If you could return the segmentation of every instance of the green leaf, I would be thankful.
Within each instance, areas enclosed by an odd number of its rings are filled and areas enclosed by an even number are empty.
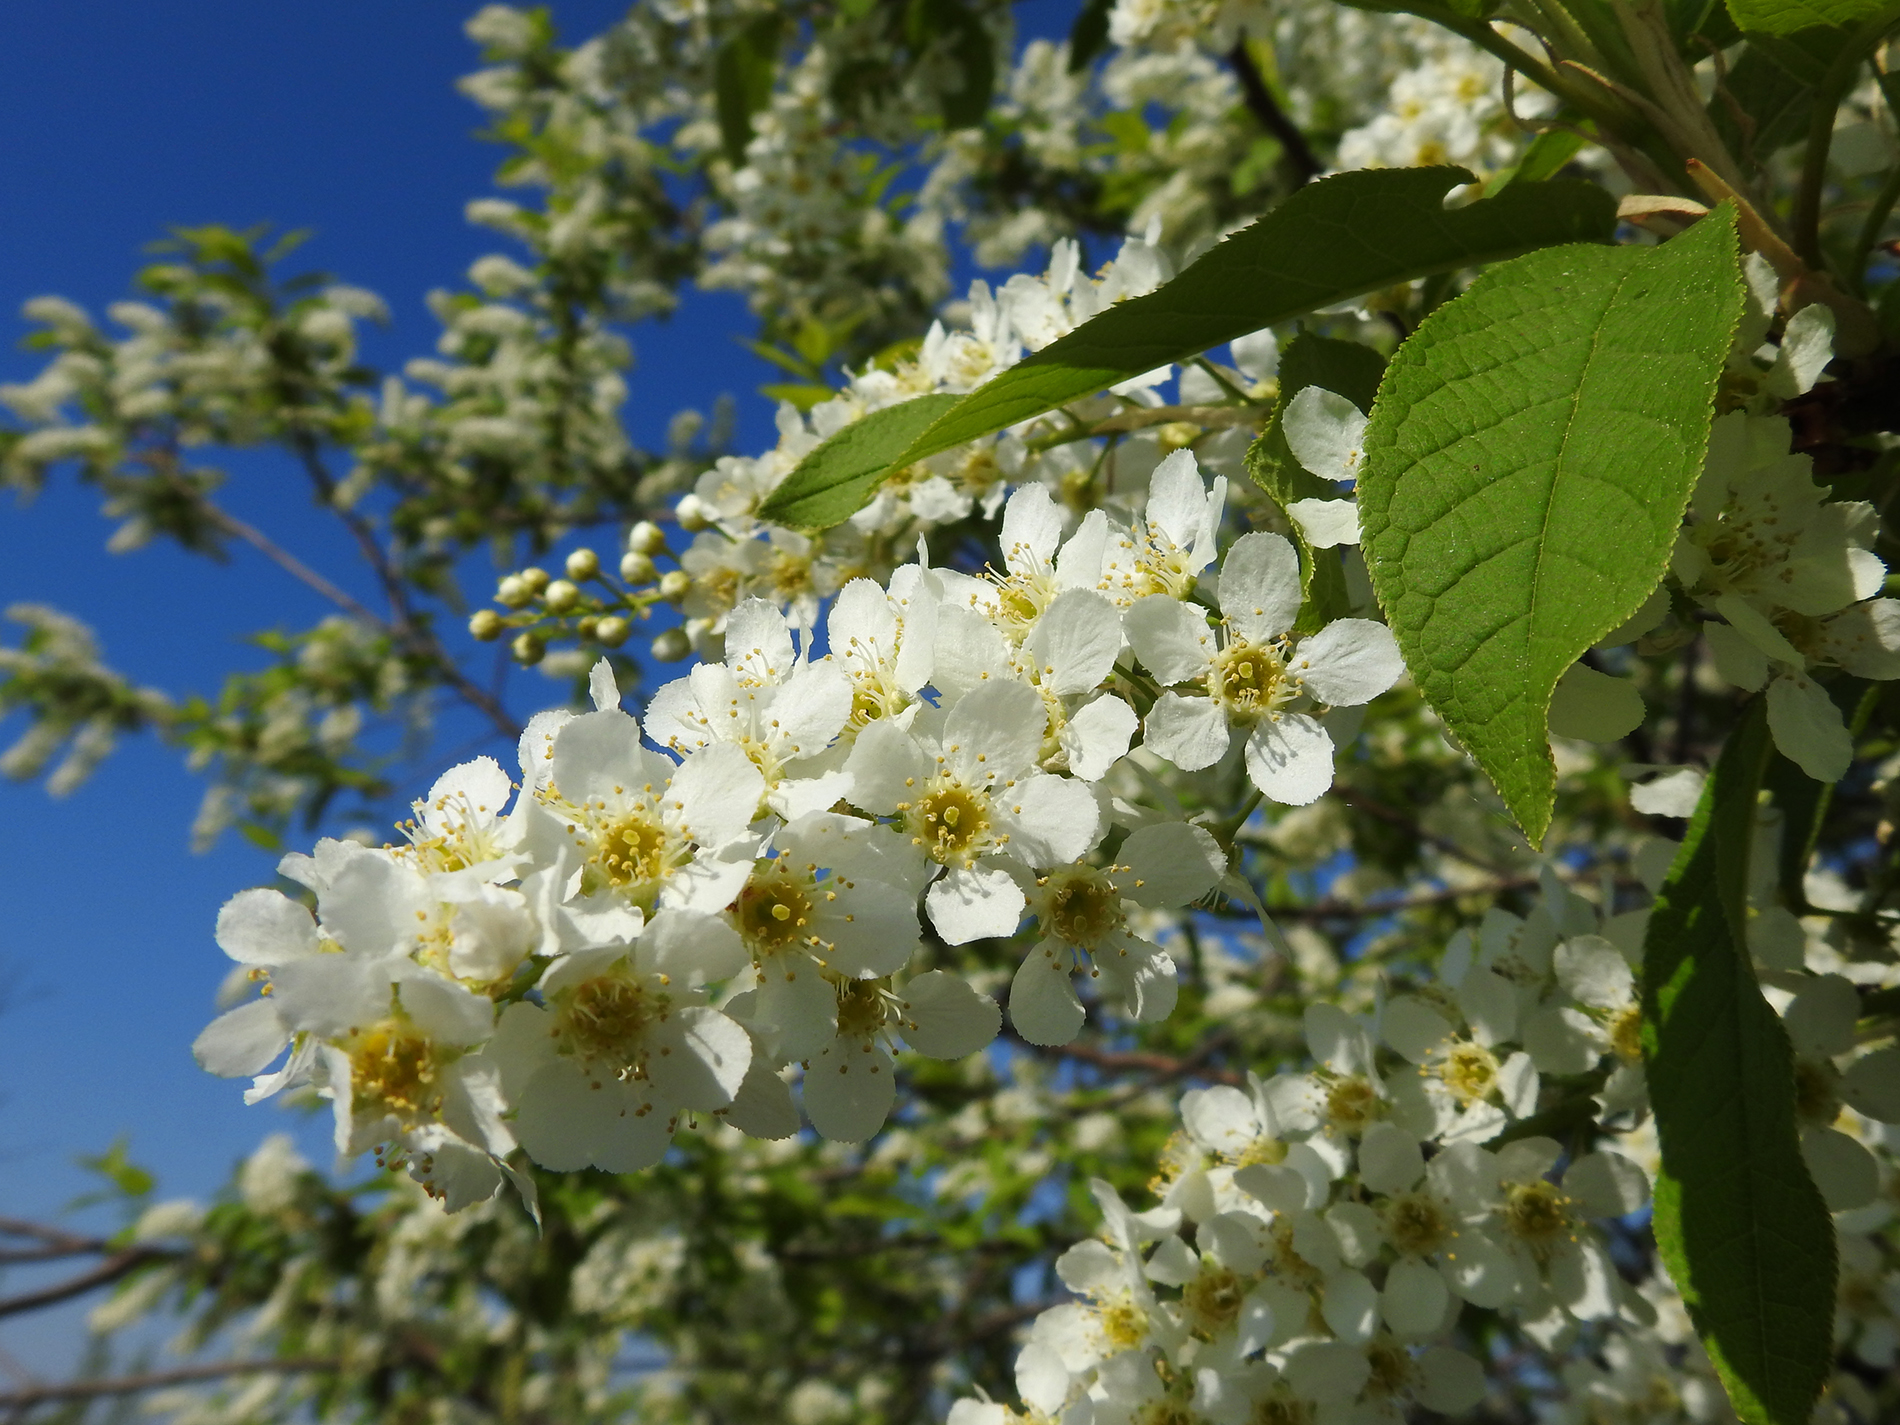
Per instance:
[[[1245,465],[1252,480],[1284,510],[1290,502],[1306,498],[1338,499],[1344,496],[1339,486],[1304,469],[1292,454],[1281,426],[1281,416],[1298,391],[1314,385],[1350,399],[1363,412],[1370,412],[1386,365],[1383,357],[1367,346],[1302,332],[1285,348],[1278,371],[1279,397],[1268,424],[1249,449]],[[1299,632],[1310,632],[1351,610],[1338,551],[1311,549],[1297,523],[1290,520],[1301,560],[1303,607]]]
[[[1737,26],[1744,31],[1786,36],[1810,28],[1853,26],[1876,19],[1893,8],[1890,0],[1728,0],[1728,9]]]
[[[1719,96],[1709,109],[1717,132],[1733,154],[1760,164],[1777,150],[1806,136],[1815,95],[1833,64],[1853,39],[1852,31],[1837,29],[1812,29],[1783,38],[1754,34],[1723,82],[1732,105]],[[1736,107],[1748,118],[1746,124],[1734,113]]]
[[[756,17],[724,43],[715,56],[715,99],[723,147],[728,160],[736,167],[744,166],[746,149],[752,134],[752,117],[770,102],[777,59],[782,18],[775,10]]]
[[[1068,67],[1071,74],[1086,69],[1090,62],[1107,48],[1109,39],[1109,19],[1115,0],[1086,0],[1073,23],[1069,37],[1070,51]]]
[[[827,385],[804,383],[774,383],[759,386],[759,393],[774,401],[787,401],[802,412],[809,411],[815,406],[833,398],[837,393]]]
[[[935,43],[941,41],[960,73],[960,87],[939,94],[944,127],[950,130],[981,125],[987,114],[995,80],[994,47],[981,17],[960,0],[911,0],[906,16],[906,35],[914,56],[920,56]]]
[[[1633,614],[1663,573],[1705,452],[1716,385],[1743,305],[1733,210],[1722,209],[1662,248],[1573,246],[1534,254],[1496,267],[1424,322],[1393,358],[1371,417],[1359,497],[1364,549],[1375,589],[1420,691],[1491,778],[1534,845],[1548,827],[1555,780],[1546,721],[1555,682],[1586,649]]]
[[[922,430],[962,398],[934,393],[878,410],[843,428],[814,448],[760,506],[760,518],[796,528],[818,531],[840,523],[868,503],[891,463]]]
[[[1486,197],[1493,198],[1512,183],[1550,179],[1561,170],[1582,148],[1586,141],[1585,133],[1579,126],[1560,129],[1548,129],[1536,136],[1516,164],[1504,170],[1486,184]]]
[[[924,433],[897,463],[904,465],[1010,426],[1169,363],[1181,361],[1217,345],[1360,294],[1432,274],[1487,263],[1559,243],[1608,240],[1615,227],[1614,199],[1595,185],[1568,181],[1513,185],[1495,199],[1446,210],[1443,195],[1473,176],[1459,167],[1351,171],[1304,186],[1259,221],[1220,243],[1174,279],[1152,293],[1117,304],[984,385]]]
[[[1642,1013],[1645,1060],[1662,1155],[1655,1191],[1654,1225],[1659,1249],[1740,1417],[1751,1425],[1806,1425],[1832,1363],[1836,1254],[1834,1223],[1800,1156],[1792,1053],[1780,1020],[1761,995],[1745,944],[1747,870],[1759,792],[1771,752],[1762,699],[1757,698],[1729,740],[1653,909],[1646,935]]]

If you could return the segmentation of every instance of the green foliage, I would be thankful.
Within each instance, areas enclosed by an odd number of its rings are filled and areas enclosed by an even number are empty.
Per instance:
[[[779,44],[783,25],[781,14],[770,10],[745,24],[720,48],[715,59],[715,97],[722,143],[726,156],[735,167],[743,165],[752,130],[752,117],[770,102],[776,71]]]
[[[1757,32],[1773,35],[1788,35],[1819,27],[1856,26],[1881,16],[1893,8],[1887,0],[1727,0],[1727,7],[1737,26],[1745,32]]]
[[[1304,469],[1294,457],[1282,429],[1281,419],[1290,401],[1305,387],[1316,386],[1350,399],[1362,412],[1371,412],[1386,362],[1372,348],[1303,331],[1284,351],[1279,370],[1279,398],[1269,422],[1249,450],[1246,463],[1250,478],[1284,510],[1290,502],[1306,498],[1338,499],[1339,488]],[[1311,548],[1299,523],[1289,520],[1301,560],[1303,607],[1298,632],[1310,632],[1351,611],[1338,552]]]
[[[1109,41],[1109,16],[1114,7],[1113,0],[1086,0],[1078,12],[1069,36],[1070,51],[1069,66],[1072,73],[1085,69],[1091,61],[1106,49]]]
[[[1459,168],[1360,171],[1336,176],[1303,187],[1265,217],[1221,243],[1161,289],[1114,306],[983,386],[931,426],[894,463],[899,467],[1011,425],[1218,344],[1369,291],[1437,273],[1496,261],[1552,244],[1607,239],[1614,225],[1614,206],[1602,189],[1579,183],[1514,184],[1496,199],[1449,210],[1442,205],[1445,193],[1472,176]]]
[[[1706,448],[1715,389],[1743,303],[1732,216],[1717,215],[1661,249],[1565,247],[1501,264],[1426,321],[1397,354],[1387,374],[1367,433],[1360,515],[1373,584],[1419,688],[1491,778],[1533,844],[1540,843],[1550,819],[1555,773],[1548,744],[1547,715],[1555,682],[1587,648],[1631,615],[1661,578]]]
[[[797,528],[816,530],[839,524],[869,501],[892,464],[930,423],[958,404],[958,396],[927,395],[876,411],[836,433],[814,448],[760,507],[760,517]]]
[[[1655,1186],[1655,1226],[1659,1249],[1741,1417],[1749,1425],[1806,1425],[1830,1367],[1836,1272],[1834,1225],[1801,1157],[1797,1134],[1792,1053],[1785,1031],[1756,984],[1746,940],[1748,866],[1760,789],[1771,752],[1763,700],[1757,699],[1729,739],[1651,915],[1643,972],[1644,1053],[1663,1161]]]

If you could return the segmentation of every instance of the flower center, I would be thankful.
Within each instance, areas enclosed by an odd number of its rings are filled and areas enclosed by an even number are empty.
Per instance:
[[[1555,1246],[1558,1240],[1570,1234],[1574,1221],[1569,1200],[1556,1185],[1540,1179],[1508,1186],[1501,1211],[1505,1228],[1535,1251],[1541,1253]]]
[[[1365,1077],[1357,1074],[1335,1078],[1326,1091],[1326,1110],[1332,1124],[1347,1133],[1355,1136],[1371,1123],[1382,1116],[1383,1107],[1375,1089]]]
[[[1263,1134],[1251,1140],[1233,1159],[1234,1165],[1239,1167],[1257,1164],[1276,1165],[1284,1161],[1287,1155],[1287,1144]]]
[[[1640,1007],[1633,1004],[1614,1014],[1609,1025],[1609,1036],[1612,1050],[1621,1061],[1631,1064],[1639,1063],[1642,1058],[1642,1017]]]
[[[1125,921],[1120,891],[1108,877],[1093,867],[1076,866],[1052,876],[1049,901],[1048,926],[1058,938],[1091,951],[1096,950],[1107,937],[1123,928]]]
[[[409,1120],[433,1116],[442,1101],[436,1082],[439,1067],[434,1043],[411,1024],[392,1017],[366,1030],[352,1030],[347,1051],[350,1062],[354,1112],[363,1117],[390,1115]]]
[[[786,868],[782,861],[759,861],[752,877],[740,894],[737,905],[739,930],[756,952],[769,953],[782,950],[806,938],[812,914],[809,885]]]
[[[644,811],[633,811],[599,825],[596,831],[593,861],[608,884],[624,890],[650,886],[669,873],[667,832],[657,818]]]
[[[1426,1192],[1410,1192],[1389,1199],[1383,1209],[1383,1225],[1395,1249],[1404,1254],[1424,1257],[1438,1251],[1451,1234],[1451,1225],[1438,1201]]]
[[[841,987],[838,996],[838,1037],[869,1039],[883,1029],[889,1017],[889,1005],[878,982],[870,980],[853,980]]]
[[[1487,1099],[1495,1089],[1500,1066],[1496,1057],[1490,1050],[1470,1041],[1459,1041],[1448,1050],[1441,1072],[1443,1083],[1466,1106]]]
[[[1195,1331],[1209,1340],[1238,1318],[1245,1293],[1241,1279],[1229,1268],[1216,1266],[1205,1266],[1184,1289],[1182,1300]]]
[[[1146,1337],[1148,1324],[1144,1313],[1131,1302],[1123,1301],[1101,1307],[1098,1313],[1102,1333],[1109,1344],[1119,1351],[1131,1350],[1139,1346]]]
[[[1250,1425],[1313,1425],[1314,1410],[1312,1405],[1293,1396],[1285,1385],[1279,1384],[1255,1404],[1252,1412]]]
[[[956,781],[944,778],[930,793],[909,808],[912,831],[930,857],[940,863],[968,862],[986,837],[990,826],[987,802]]]
[[[566,1049],[584,1061],[609,1064],[619,1077],[636,1076],[643,1049],[641,1041],[646,1028],[664,1016],[670,1004],[666,995],[652,992],[625,972],[609,972],[557,993],[558,1033]]]
[[[1134,1425],[1199,1425],[1199,1420],[1187,1403],[1167,1395],[1147,1403],[1134,1413]]]
[[[1409,1352],[1397,1342],[1387,1336],[1368,1344],[1366,1351],[1371,1371],[1368,1394],[1390,1398],[1404,1397],[1412,1391],[1416,1367]]]
[[[1840,1115],[1841,1103],[1837,1089],[1840,1075],[1833,1065],[1799,1058],[1795,1063],[1796,1112],[1802,1121],[1823,1127],[1832,1125]]]
[[[1274,649],[1235,639],[1216,657],[1213,682],[1216,700],[1226,706],[1230,719],[1243,723],[1254,721],[1291,701],[1298,693],[1298,684],[1286,676],[1286,666],[1281,654]]]

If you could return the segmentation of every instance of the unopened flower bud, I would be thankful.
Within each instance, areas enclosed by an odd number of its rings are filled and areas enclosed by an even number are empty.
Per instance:
[[[682,628],[674,627],[663,632],[653,640],[652,653],[656,660],[664,662],[680,661],[692,654],[691,640]]]
[[[652,582],[656,576],[655,564],[650,556],[640,552],[629,552],[622,559],[619,565],[621,578],[630,585],[643,586]]]
[[[540,662],[546,653],[545,642],[542,636],[536,632],[528,631],[517,635],[510,645],[511,652],[516,661],[526,666],[531,666]]]
[[[676,518],[682,530],[689,532],[695,532],[706,529],[711,523],[711,517],[701,502],[696,496],[689,494],[681,499],[676,509]]]
[[[658,590],[662,598],[670,602],[682,601],[692,587],[691,577],[682,570],[672,570],[661,576],[658,585]]]
[[[469,632],[478,641],[488,642],[498,639],[504,630],[505,625],[500,615],[490,609],[482,609],[474,613],[469,620]]]
[[[642,520],[633,526],[627,537],[627,549],[633,553],[652,556],[667,552],[667,541],[664,532],[654,521]]]
[[[546,605],[550,613],[563,614],[572,610],[579,600],[580,592],[576,584],[564,579],[553,581],[547,585],[544,596]]]
[[[596,626],[594,636],[598,642],[608,647],[618,647],[625,643],[631,632],[631,625],[626,618],[616,615],[612,615],[599,620]]]
[[[518,575],[508,575],[499,580],[495,597],[497,601],[510,608],[521,608],[531,601],[535,591]]]
[[[600,567],[599,557],[592,548],[580,548],[569,554],[565,562],[565,569],[569,579],[578,582],[591,580],[598,574]]]
[[[533,594],[540,595],[550,584],[550,576],[543,570],[537,567],[531,566],[520,571],[517,577],[528,587]]]
[[[596,639],[599,620],[596,616],[588,615],[578,620],[576,627],[576,632],[581,639],[590,641]]]

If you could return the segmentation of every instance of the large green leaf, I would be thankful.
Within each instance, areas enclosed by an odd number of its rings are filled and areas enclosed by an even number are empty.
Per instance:
[[[1117,304],[985,384],[924,433],[899,462],[905,464],[1002,429],[1161,366],[1187,359],[1216,345],[1355,296],[1426,275],[1489,263],[1555,244],[1607,240],[1615,229],[1614,201],[1595,185],[1568,181],[1514,184],[1495,198],[1447,210],[1442,199],[1452,187],[1472,181],[1472,174],[1454,167],[1357,171],[1307,184],[1258,221],[1213,248],[1173,280],[1150,294]]]
[[[1779,1018],[1762,997],[1746,947],[1748,864],[1760,790],[1772,753],[1762,700],[1757,698],[1726,746],[1651,914],[1646,937],[1642,1013],[1647,1076],[1663,1159],[1655,1190],[1654,1226],[1659,1249],[1741,1418],[1750,1425],[1806,1425],[1832,1362],[1836,1253],[1834,1224],[1799,1152],[1792,1051]]]
[[[1249,449],[1245,464],[1251,479],[1284,510],[1293,501],[1310,498],[1341,499],[1340,487],[1305,470],[1293,455],[1282,428],[1282,417],[1294,395],[1312,385],[1348,398],[1363,412],[1371,411],[1386,363],[1379,353],[1363,345],[1302,332],[1287,347],[1279,364],[1279,399],[1265,428]],[[1301,559],[1303,608],[1298,632],[1311,632],[1350,611],[1342,564],[1337,550],[1311,548],[1297,522],[1290,522]]]
[[[1541,252],[1499,265],[1426,320],[1393,358],[1372,415],[1359,494],[1363,544],[1376,592],[1421,692],[1485,770],[1534,844],[1547,829],[1555,783],[1546,719],[1555,682],[1586,649],[1633,614],[1661,578],[1705,452],[1715,389],[1743,302],[1733,213],[1725,207],[1662,248],[1575,246]]]
[[[719,47],[714,64],[716,107],[724,153],[735,167],[743,166],[752,131],[752,117],[770,102],[783,20],[777,12],[768,12],[745,24]]]
[[[1841,29],[1811,29],[1783,38],[1754,34],[1728,72],[1725,87],[1734,104],[1719,100],[1710,105],[1710,115],[1718,134],[1733,153],[1747,161],[1761,163],[1779,149],[1806,136],[1816,93],[1836,60],[1852,40],[1852,32]]]
[[[895,458],[934,420],[962,399],[954,395],[930,394],[875,411],[840,430],[816,446],[762,504],[758,513],[764,519],[796,528],[818,530],[837,525],[866,504]]]
[[[1817,27],[1857,26],[1893,10],[1892,0],[1728,0],[1728,9],[1736,24],[1745,32],[1786,35]]]

